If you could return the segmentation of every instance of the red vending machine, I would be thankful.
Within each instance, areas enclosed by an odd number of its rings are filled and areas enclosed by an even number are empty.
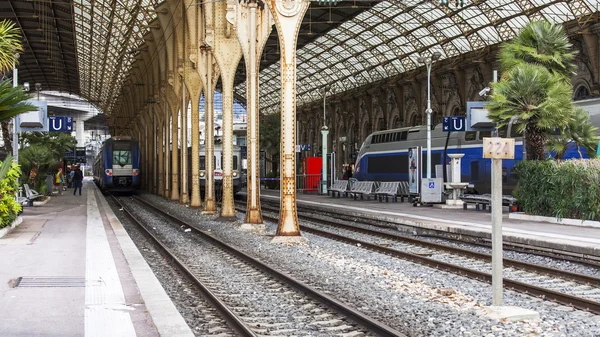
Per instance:
[[[312,192],[317,193],[319,186],[319,181],[321,180],[322,158],[320,157],[305,157],[304,160],[304,164],[305,172],[304,170],[303,188],[305,192]]]

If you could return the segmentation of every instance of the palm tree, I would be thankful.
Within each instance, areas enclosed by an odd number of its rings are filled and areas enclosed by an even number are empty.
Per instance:
[[[545,141],[548,133],[559,127],[564,127],[572,121],[572,106],[571,99],[572,87],[562,76],[554,74],[542,66],[528,63],[522,63],[508,71],[500,82],[493,83],[493,93],[487,106],[490,119],[497,123],[498,128],[508,124],[512,120],[519,133],[525,132],[528,159],[544,159]]]
[[[13,62],[16,62],[15,55],[23,50],[21,40],[20,30],[15,25],[15,23],[9,20],[0,21],[0,72],[5,72],[13,67]]]
[[[531,22],[522,29],[518,36],[511,41],[503,44],[499,54],[499,59],[502,71],[506,72],[516,66],[526,63],[539,65],[544,67],[553,73],[563,76],[566,81],[569,81],[570,77],[575,74],[576,67],[575,60],[575,54],[571,49],[572,45],[568,42],[568,38],[560,24],[555,24],[545,21]]]
[[[31,98],[30,94],[25,93],[21,87],[12,87],[11,80],[6,80],[1,82],[0,83],[0,121],[2,124],[2,133],[7,153],[12,153],[12,145],[10,141],[10,133],[8,125],[8,119],[22,113],[39,109],[25,101]]]
[[[47,147],[40,145],[31,145],[20,151],[19,156],[19,161],[23,174],[28,175],[28,183],[33,186],[35,186],[36,178],[39,172],[46,172],[50,168],[56,165],[57,161],[53,158],[53,154]]]
[[[25,94],[21,88],[13,88],[10,81],[5,81],[0,84],[0,119],[3,138],[5,144],[5,148],[8,153],[12,153],[12,145],[10,139],[10,135],[8,119],[21,113],[36,110],[34,106],[22,102],[30,98],[30,96]],[[13,68],[14,63],[18,61],[14,56],[23,50],[21,39],[20,29],[15,26],[15,23],[9,20],[0,21],[0,73],[4,73]]]
[[[549,149],[556,153],[556,159],[562,159],[568,148],[570,142],[574,142],[581,158],[582,156],[581,149],[582,146],[590,157],[596,157],[596,147],[600,138],[597,133],[598,128],[591,124],[588,112],[582,108],[576,107],[573,112],[574,117],[568,125],[560,130],[560,134],[551,136],[548,145]]]

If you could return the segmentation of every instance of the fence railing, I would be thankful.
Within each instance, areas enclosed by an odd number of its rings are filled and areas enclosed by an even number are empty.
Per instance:
[[[321,174],[300,174],[296,176],[296,191],[300,193],[319,193],[319,185],[321,178]],[[262,188],[273,189],[280,189],[280,177],[267,178],[269,177],[260,177]]]

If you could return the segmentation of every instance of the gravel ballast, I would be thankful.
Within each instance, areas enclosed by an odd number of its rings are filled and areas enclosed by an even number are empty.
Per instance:
[[[240,221],[227,223],[211,220],[215,218],[200,214],[201,210],[189,208],[154,195],[142,194],[143,198],[165,210],[203,229],[211,231],[214,235],[271,265],[277,267],[347,303],[367,314],[410,336],[600,336],[600,317],[553,303],[510,291],[505,291],[505,305],[518,306],[540,312],[540,319],[536,321],[514,322],[501,322],[483,317],[483,307],[491,304],[491,285],[365,250],[361,248],[308,234],[302,234],[309,240],[309,244],[290,246],[269,243],[276,230],[276,224],[266,222],[266,235],[239,230]],[[243,220],[243,216],[239,213],[237,218]]]

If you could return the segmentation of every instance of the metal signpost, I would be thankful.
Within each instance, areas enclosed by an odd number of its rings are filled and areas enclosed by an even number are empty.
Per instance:
[[[492,194],[491,201],[492,223],[492,289],[493,293],[492,306],[503,306],[503,284],[502,279],[503,259],[502,236],[502,159],[514,159],[514,148],[515,142],[514,138],[505,138],[495,137],[489,138],[485,137],[483,140],[483,158],[492,158],[492,180],[491,184]]]

